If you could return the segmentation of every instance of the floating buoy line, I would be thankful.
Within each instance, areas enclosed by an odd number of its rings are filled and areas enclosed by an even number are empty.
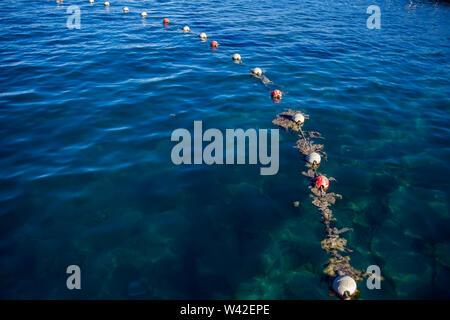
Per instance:
[[[330,208],[338,199],[342,199],[341,195],[328,191],[331,182],[337,181],[332,177],[328,177],[323,173],[318,172],[322,159],[328,159],[324,150],[324,145],[315,143],[315,139],[324,139],[318,131],[310,131],[304,132],[302,128],[309,116],[298,110],[288,109],[275,116],[272,123],[285,129],[290,132],[298,133],[298,139],[295,146],[303,156],[307,170],[301,173],[311,181],[309,188],[312,203],[320,213],[325,227],[325,238],[321,242],[322,249],[330,256],[323,271],[330,281],[330,288],[339,298],[348,300],[358,295],[357,282],[362,281],[364,277],[372,275],[362,270],[357,270],[350,265],[350,257],[343,254],[352,252],[347,246],[347,240],[339,235],[352,230],[351,228],[338,229],[332,226],[332,222],[336,221]],[[283,92],[273,84],[260,67],[252,68],[249,74],[261,81],[265,88],[269,90],[274,103],[280,102],[283,97]],[[188,25],[176,29],[182,32],[196,34],[204,42],[208,39],[205,32],[197,33],[192,31]],[[239,53],[234,53],[231,57],[235,63],[244,63]],[[216,49],[220,46],[218,41],[214,40],[210,42],[211,49]],[[168,17],[161,20],[166,27],[171,23]],[[140,12],[141,18],[145,18],[149,15],[145,11]],[[129,7],[123,7],[122,12],[129,13]],[[107,1],[102,4],[106,7],[110,7],[111,3]],[[94,4],[94,0],[89,0],[90,5]],[[56,0],[58,4],[64,0]],[[297,200],[294,206],[298,206]]]

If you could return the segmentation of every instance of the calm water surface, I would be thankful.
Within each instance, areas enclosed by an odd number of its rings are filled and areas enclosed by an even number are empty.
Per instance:
[[[287,1],[204,1],[112,1],[109,9],[99,2],[65,0],[60,6],[53,1],[1,0],[0,13],[0,298],[137,298],[152,299],[207,298],[330,299],[322,270],[327,257],[319,245],[324,233],[317,211],[310,204],[306,180],[299,174],[304,168],[299,152],[292,148],[297,137],[286,133],[281,134],[279,174],[272,176],[259,176],[259,166],[174,166],[170,159],[172,131],[180,127],[192,130],[194,120],[202,120],[204,128],[274,128],[270,121],[287,107],[299,108],[311,116],[305,127],[323,133],[328,159],[321,169],[338,180],[331,188],[344,196],[333,208],[339,227],[352,227],[354,232],[347,234],[353,265],[361,270],[372,264],[380,265],[383,277],[382,290],[369,290],[362,285],[362,299],[450,298],[449,132],[450,84],[450,5],[429,2],[389,1]],[[249,68],[259,66],[286,93],[281,103],[274,105],[263,85],[248,75]],[[66,290],[66,267],[76,263],[82,270],[82,291]],[[374,3],[381,7],[381,30],[368,30],[366,8]],[[193,35],[176,31],[185,24],[222,44],[215,52]],[[67,6],[74,4],[81,7],[81,30],[66,28]],[[240,52],[245,64],[232,64],[230,54]],[[167,16],[174,23],[165,28],[160,21]],[[123,5],[131,8],[129,14],[122,14]],[[143,20],[138,13],[148,11],[148,17]],[[300,201],[298,209],[291,204]]]

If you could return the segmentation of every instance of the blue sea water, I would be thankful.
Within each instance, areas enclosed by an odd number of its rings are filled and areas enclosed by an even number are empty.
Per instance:
[[[193,120],[202,120],[204,128],[276,128],[270,123],[276,114],[287,108],[301,109],[311,116],[304,129],[322,132],[328,159],[320,169],[338,180],[330,188],[344,196],[333,208],[338,227],[352,227],[354,232],[347,233],[353,266],[360,269],[379,264],[384,279],[381,290],[369,290],[361,283],[361,299],[387,299],[450,298],[449,132],[450,86],[450,5],[443,3],[408,1],[231,0],[227,1],[112,1],[108,9],[98,0],[92,5],[86,0],[45,1],[1,0],[0,13],[0,299],[142,298],[147,299],[211,298],[242,299],[331,299],[322,270],[327,257],[319,245],[325,233],[319,215],[310,202],[301,155],[293,147],[296,137],[288,133],[281,133],[279,174],[272,176],[261,176],[257,165],[174,165],[171,160],[171,132],[178,128],[193,129]],[[260,67],[285,94],[282,102],[274,105],[266,88],[248,73],[251,67]],[[82,269],[82,291],[66,289],[67,266],[76,264]],[[381,30],[366,28],[368,5],[381,7]],[[69,5],[81,6],[81,29],[68,29],[66,25]],[[176,29],[185,25],[221,43],[216,51],[193,34],[184,34]],[[245,63],[233,64],[231,54],[239,52]],[[164,28],[162,18],[170,18],[172,23]],[[127,15],[121,11],[124,5],[131,9]],[[139,16],[143,10],[149,13],[145,20]]]

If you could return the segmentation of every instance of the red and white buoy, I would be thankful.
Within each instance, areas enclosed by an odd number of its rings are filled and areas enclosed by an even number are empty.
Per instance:
[[[329,179],[321,174],[314,179],[314,183],[315,187],[320,188],[318,189],[323,189],[325,192],[329,187]]]
[[[332,286],[335,293],[342,299],[348,300],[357,293],[357,286],[356,282],[352,277],[345,275],[341,276],[336,277],[334,281]]]
[[[282,96],[282,92],[280,90],[276,89],[277,90],[273,90],[271,94],[272,98],[274,99],[281,100]]]
[[[236,62],[241,62],[242,60],[241,56],[239,55],[241,54],[237,54],[237,53],[233,55],[232,59]]]
[[[312,166],[318,167],[319,166],[321,162],[321,158],[320,154],[316,152],[312,152],[306,156],[306,161]]]
[[[216,41],[212,41],[211,43],[211,47],[213,48],[217,48],[219,45],[220,44]]]
[[[253,76],[260,77],[262,76],[263,72],[261,69],[256,67],[257,68],[253,68],[251,71],[251,73]]]
[[[305,120],[305,118],[303,114],[301,113],[296,113],[292,118],[294,122],[295,122],[300,125],[303,125]]]

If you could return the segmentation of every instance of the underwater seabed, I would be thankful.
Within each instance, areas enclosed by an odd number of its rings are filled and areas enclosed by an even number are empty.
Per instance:
[[[170,134],[174,129],[190,127],[194,120],[202,120],[207,128],[273,128],[272,119],[287,108],[300,109],[310,116],[304,128],[321,132],[328,158],[320,168],[338,181],[332,182],[329,190],[343,195],[333,207],[337,228],[350,227],[353,231],[345,233],[353,267],[363,269],[372,264],[381,266],[382,290],[369,290],[360,282],[361,299],[444,299],[450,297],[450,249],[448,111],[450,107],[449,50],[448,36],[450,13],[447,5],[402,1],[381,1],[382,30],[370,30],[365,27],[368,1],[280,1],[283,10],[274,10],[272,1],[229,1],[212,6],[209,1],[184,2],[164,1],[149,2],[128,0],[129,14],[122,14],[122,2],[115,0],[107,10],[99,0],[94,6],[84,3],[81,30],[65,29],[67,0],[62,4],[5,0],[0,3],[1,42],[8,43],[0,53],[0,298],[7,299],[332,299],[323,271],[327,256],[321,247],[324,232],[317,209],[311,204],[303,160],[293,147],[298,138],[284,131],[280,137],[280,170],[276,176],[262,177],[255,166],[174,166],[170,160]],[[249,75],[249,66],[258,66],[285,92],[279,104],[273,104],[265,87]],[[213,51],[196,37],[162,25],[162,13],[174,24],[185,23],[220,42],[219,48]],[[67,291],[65,269],[75,263],[82,269],[82,291]],[[245,64],[235,64],[225,50],[239,52]],[[139,13],[145,10],[149,13],[144,22]]]

